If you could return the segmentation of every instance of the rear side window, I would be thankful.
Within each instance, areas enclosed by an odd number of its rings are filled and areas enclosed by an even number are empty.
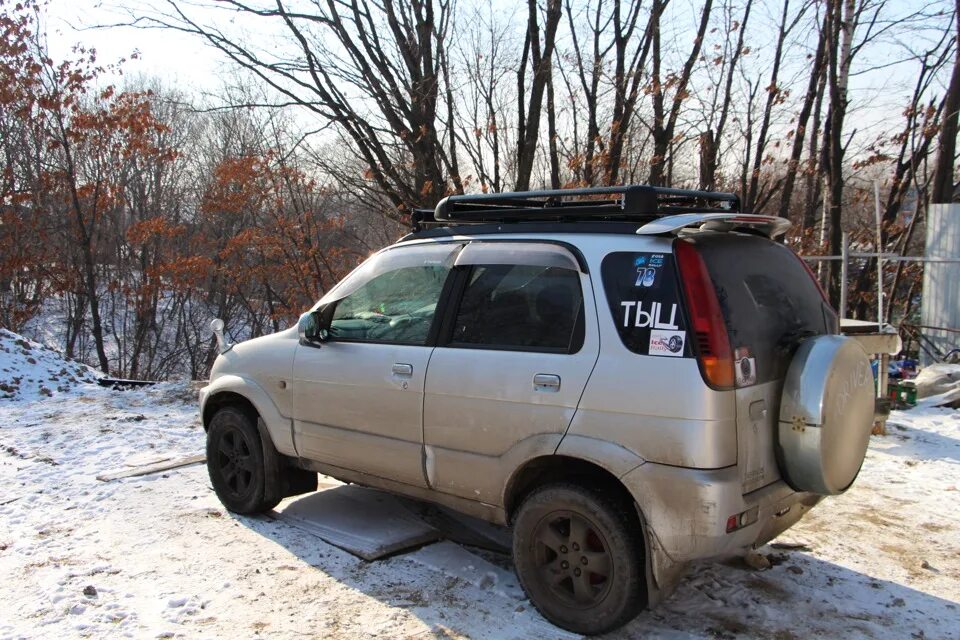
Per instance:
[[[451,335],[450,346],[569,353],[578,352],[583,342],[582,295],[578,272],[564,268],[542,266],[495,264],[471,266]]]
[[[606,255],[601,266],[602,279],[611,315],[623,344],[634,353],[666,357],[686,357],[692,354],[687,338],[686,321],[680,301],[673,255],[669,253],[629,252],[616,252]]]
[[[785,246],[760,237],[726,233],[701,235],[690,238],[703,259],[712,280],[726,324],[730,345],[733,349],[738,387],[780,379],[784,374],[797,344],[806,337],[837,332],[838,325],[836,313],[826,304],[818,288],[797,256]]]

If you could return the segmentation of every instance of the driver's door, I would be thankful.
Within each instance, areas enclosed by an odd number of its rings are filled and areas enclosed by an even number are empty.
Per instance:
[[[418,486],[426,486],[422,458],[422,414],[425,373],[434,345],[436,310],[450,272],[452,245],[398,248],[377,255],[335,289],[333,299],[326,298],[319,303],[329,321],[327,340],[315,343],[303,342],[297,349],[294,364],[294,434],[300,456],[338,467]]]

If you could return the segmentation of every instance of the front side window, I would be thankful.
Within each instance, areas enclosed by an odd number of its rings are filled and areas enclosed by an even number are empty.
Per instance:
[[[444,284],[450,269],[441,264],[399,268],[377,275],[358,287],[345,297],[336,302],[330,325],[330,335],[332,339],[372,342],[382,342],[419,345],[426,344]]]
[[[450,341],[451,346],[572,353],[578,351],[583,342],[582,296],[578,272],[570,269],[550,266],[496,264],[472,266],[455,320]]]

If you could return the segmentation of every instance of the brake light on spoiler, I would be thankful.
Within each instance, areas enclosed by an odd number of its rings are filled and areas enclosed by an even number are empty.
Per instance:
[[[713,387],[723,389],[733,388],[735,380],[733,352],[730,346],[726,325],[714,287],[702,257],[691,242],[679,238],[675,243],[675,253],[692,328],[695,339],[695,350],[705,381]]]

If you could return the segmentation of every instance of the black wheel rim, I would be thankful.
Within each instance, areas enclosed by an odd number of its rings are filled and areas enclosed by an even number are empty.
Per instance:
[[[608,544],[600,529],[586,517],[576,512],[553,512],[541,520],[533,534],[535,575],[545,589],[567,605],[577,608],[589,608],[601,602],[609,591],[613,575],[613,563]]]
[[[225,430],[220,439],[217,454],[217,466],[227,490],[234,497],[243,497],[248,493],[253,483],[254,469],[254,463],[250,444],[243,432],[236,428],[231,427]]]

